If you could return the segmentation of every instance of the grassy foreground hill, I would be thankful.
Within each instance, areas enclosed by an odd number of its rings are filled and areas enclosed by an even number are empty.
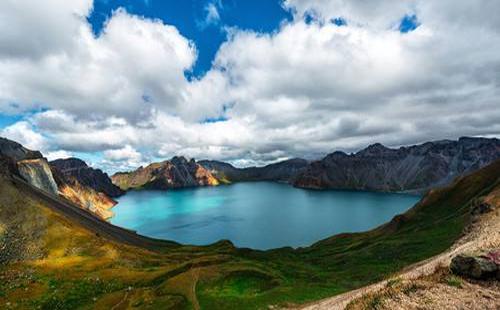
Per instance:
[[[500,160],[472,174],[459,179],[448,187],[432,191],[413,208],[385,225],[368,232],[333,236],[306,248],[297,249],[285,248],[267,251],[258,251],[235,248],[230,242],[224,241],[205,247],[186,246],[142,238],[121,240],[115,231],[108,231],[110,225],[98,219],[90,227],[80,214],[65,213],[54,207],[59,203],[44,198],[34,190],[15,181],[9,176],[0,176],[0,308],[80,309],[126,309],[133,308],[156,309],[248,309],[265,308],[269,305],[283,306],[308,302],[348,291],[385,278],[406,266],[444,251],[460,236],[470,217],[470,208],[482,198],[500,187]]]

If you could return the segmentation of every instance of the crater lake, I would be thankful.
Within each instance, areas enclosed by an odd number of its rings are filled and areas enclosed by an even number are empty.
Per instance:
[[[115,214],[111,220],[112,224],[133,230],[142,235],[195,245],[207,245],[223,239],[228,239],[237,246],[263,250],[287,246],[296,247],[309,246],[315,242],[338,233],[364,231],[377,227],[410,208],[421,198],[416,195],[354,191],[339,191],[335,190],[321,191],[298,189],[286,184],[267,182],[249,182],[223,186],[161,191],[131,191],[118,199],[118,204],[112,209]]]

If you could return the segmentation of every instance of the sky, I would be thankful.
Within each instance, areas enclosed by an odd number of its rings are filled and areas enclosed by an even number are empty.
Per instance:
[[[294,157],[317,159],[335,150],[356,151],[376,141],[393,147],[440,139],[455,139],[461,136],[500,137],[500,20],[497,15],[500,5],[497,0],[404,0],[396,2],[387,0],[260,0],[256,1],[230,0],[167,1],[153,0],[49,0],[43,1],[5,0],[0,2],[0,135],[17,141],[30,148],[42,151],[50,159],[77,156],[108,172],[134,169],[141,165],[179,155],[199,159],[215,159],[228,161],[238,166],[259,165]]]

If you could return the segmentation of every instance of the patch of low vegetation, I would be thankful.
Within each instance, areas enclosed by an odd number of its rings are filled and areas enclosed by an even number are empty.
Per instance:
[[[352,310],[365,309],[386,309],[385,301],[390,300],[398,300],[401,294],[411,297],[411,295],[417,292],[422,289],[425,289],[425,286],[415,281],[404,281],[398,278],[396,279],[392,279],[388,281],[386,287],[377,292],[369,293],[361,297],[354,300],[347,305],[346,309]]]
[[[446,277],[445,282],[447,285],[458,288],[462,288],[463,284],[463,280],[459,277],[454,275],[450,275]]]
[[[31,214],[37,214],[36,220],[43,224],[26,223],[24,227],[37,226],[40,256],[20,257],[8,266],[9,270],[31,270],[32,278],[22,286],[9,286],[17,281],[15,276],[5,278],[0,285],[0,305],[20,303],[29,308],[54,309],[94,308],[105,309],[134,307],[138,308],[163,309],[260,309],[272,305],[283,306],[308,302],[345,292],[383,279],[395,274],[404,267],[444,251],[460,236],[470,216],[470,201],[499,188],[500,162],[456,182],[452,187],[435,191],[411,210],[386,225],[365,233],[343,234],[323,240],[309,247],[295,250],[290,248],[262,251],[235,248],[226,241],[205,247],[179,246],[155,252],[115,243],[84,229],[75,222],[54,212],[25,192],[20,192],[10,183],[0,180],[0,225],[8,220],[32,219]],[[382,294],[412,294],[421,288],[403,283],[397,278],[390,281]],[[368,295],[362,303],[376,309],[382,307],[385,295]],[[6,203],[6,195],[17,196]]]
[[[123,284],[118,281],[104,281],[97,278],[71,281],[61,281],[57,279],[49,279],[47,282],[47,290],[41,297],[33,302],[33,308],[50,310],[57,309],[75,309],[81,305],[88,304],[96,301],[101,296],[108,293],[114,292],[123,288]]]
[[[237,271],[223,277],[219,280],[211,283],[210,288],[206,288],[205,291],[210,293],[210,295],[216,298],[243,296],[250,297],[255,296],[272,288],[279,285],[279,281],[266,274],[254,271]]]

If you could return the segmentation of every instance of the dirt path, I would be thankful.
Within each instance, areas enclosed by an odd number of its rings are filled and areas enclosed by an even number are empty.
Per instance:
[[[197,298],[196,291],[196,286],[198,282],[199,276],[199,269],[197,268],[192,271],[192,284],[191,288],[192,300],[194,310],[200,310],[200,306]]]
[[[457,248],[434,257],[407,268],[407,271],[397,275],[396,277],[407,280],[419,278],[425,275],[429,275],[433,273],[441,266],[448,265],[451,259],[457,254],[469,250],[473,248],[473,242],[469,242]],[[344,309],[351,301],[360,297],[368,293],[374,292],[386,287],[388,280],[385,280],[353,291],[352,291],[305,306],[299,309],[315,310],[332,309]]]

